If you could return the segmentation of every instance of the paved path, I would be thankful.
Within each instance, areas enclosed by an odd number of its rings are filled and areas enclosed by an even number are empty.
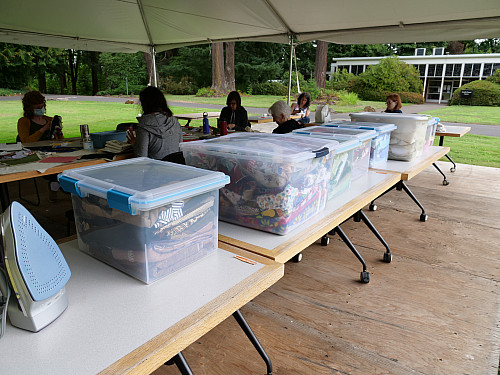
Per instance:
[[[112,102],[123,102],[127,100],[133,100],[138,101],[138,97],[133,96],[113,97],[104,96],[56,95],[48,94],[44,96],[49,100],[68,100],[89,101]],[[467,126],[471,127],[470,134],[500,137],[500,125],[487,125],[460,123],[453,123],[441,122],[445,125]],[[421,113],[445,107],[445,104],[436,104],[427,103],[419,105],[409,105],[403,107],[404,113]],[[219,110],[223,108],[223,105],[204,104],[198,103],[168,101],[170,106],[177,106],[197,108],[203,107],[203,108]],[[267,113],[267,108],[245,107],[249,113],[253,113],[262,114]],[[333,115],[333,119],[341,119],[350,120],[348,113],[339,113]],[[0,101],[7,100],[21,100],[21,96],[0,96]],[[311,113],[311,120],[314,121],[314,113]]]

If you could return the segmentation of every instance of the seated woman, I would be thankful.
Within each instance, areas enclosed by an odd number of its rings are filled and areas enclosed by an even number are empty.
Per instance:
[[[387,106],[385,111],[383,112],[388,113],[402,113],[402,105],[400,97],[397,93],[395,93],[387,96],[386,100],[386,104]]]
[[[179,145],[182,141],[182,132],[181,127],[177,119],[169,108],[164,95],[157,87],[149,86],[141,91],[139,97],[142,108],[143,115],[137,118],[139,123],[135,134],[127,132],[128,142],[132,144],[135,156],[140,157],[146,157],[161,160],[170,154],[176,153],[180,151]]]
[[[219,117],[219,121],[227,121],[227,128],[238,131],[245,131],[247,126],[250,126],[246,109],[241,105],[241,97],[237,91],[233,91],[228,94],[226,102],[227,106],[222,109]]]
[[[52,139],[51,129],[52,121],[52,117],[45,116],[46,108],[46,101],[44,96],[38,91],[30,91],[25,94],[22,99],[23,109],[23,116],[18,120],[17,127],[18,135],[17,140],[26,143],[34,142]],[[53,133],[54,139],[62,139],[63,135],[61,129],[54,129]]]
[[[296,129],[304,128],[304,125],[295,120],[290,118],[291,112],[291,108],[283,101],[277,101],[267,110],[272,115],[273,119],[279,126],[273,130],[273,133],[283,134],[291,132]]]
[[[291,110],[292,110],[291,115],[298,115],[302,116],[297,121],[304,125],[310,122],[310,106],[311,98],[310,93],[304,92],[299,95],[296,103],[292,103]]]

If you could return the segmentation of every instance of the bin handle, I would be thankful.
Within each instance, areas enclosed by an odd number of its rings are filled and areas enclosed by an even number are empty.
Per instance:
[[[324,148],[314,151],[311,152],[315,153],[315,158],[317,158],[325,156],[329,154],[329,149],[328,147],[324,147]]]

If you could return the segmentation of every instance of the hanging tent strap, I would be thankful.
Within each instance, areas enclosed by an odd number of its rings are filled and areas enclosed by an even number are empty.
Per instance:
[[[293,53],[294,60],[295,66],[296,77],[297,85],[297,93],[299,93],[301,92],[300,87],[298,73],[296,57],[296,50],[294,46]]]
[[[292,67],[294,51],[293,39],[293,35],[290,35],[290,57],[289,74],[289,78],[288,83],[289,81],[288,88],[288,105],[290,105],[291,91],[291,87],[292,71],[293,67]]]

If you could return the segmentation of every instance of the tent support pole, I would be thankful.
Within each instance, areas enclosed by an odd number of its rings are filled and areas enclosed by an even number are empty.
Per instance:
[[[288,94],[288,105],[290,105],[291,93],[291,84],[292,72],[293,66],[292,68],[293,60],[294,49],[293,42],[293,37],[291,34],[290,39],[290,56],[289,75]]]
[[[155,87],[157,87],[158,83],[157,82],[157,77],[156,58],[156,52],[154,47],[152,46],[150,51],[151,51],[150,53],[152,57],[152,85]]]

